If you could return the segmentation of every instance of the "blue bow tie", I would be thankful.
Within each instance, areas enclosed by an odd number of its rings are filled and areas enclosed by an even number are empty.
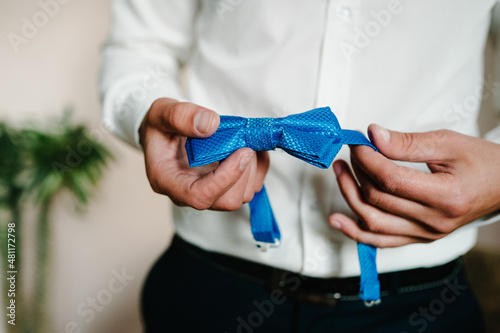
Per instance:
[[[361,136],[364,144],[369,143],[363,135],[357,132],[348,130],[342,130],[335,116],[328,107],[311,110],[300,114],[295,114],[281,118],[247,118],[231,116],[221,116],[219,128],[214,135],[205,139],[189,139],[186,144],[186,148],[191,167],[205,165],[225,158],[238,149],[248,147],[256,151],[265,151],[280,148],[289,154],[321,168],[328,168],[339,151],[343,144],[355,144],[359,141]]]
[[[367,145],[377,150],[364,135],[356,131],[341,129],[335,116],[328,106],[302,113],[280,118],[247,118],[231,116],[221,116],[219,129],[211,136],[203,139],[193,138],[188,138],[185,146],[191,168],[222,160],[238,149],[248,147],[256,151],[265,151],[280,148],[289,154],[321,168],[328,168],[341,148],[343,144],[356,145]],[[279,244],[281,236],[264,186],[261,191],[255,194],[254,199],[249,203],[251,214],[250,218],[252,233],[258,244]],[[369,245],[359,243],[358,248],[361,270],[361,288],[360,297],[366,301],[376,301],[380,299],[380,290],[375,260],[376,256],[376,248]]]

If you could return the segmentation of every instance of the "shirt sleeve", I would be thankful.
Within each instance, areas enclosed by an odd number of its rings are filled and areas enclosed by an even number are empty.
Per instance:
[[[103,112],[102,117],[104,126],[114,134],[126,142],[140,149],[138,130],[144,116],[154,101],[161,97],[183,99],[183,95],[179,82],[180,70],[188,58],[193,38],[194,22],[198,7],[198,0],[112,0],[112,19],[110,35],[103,47],[103,59],[100,76],[100,89]]]

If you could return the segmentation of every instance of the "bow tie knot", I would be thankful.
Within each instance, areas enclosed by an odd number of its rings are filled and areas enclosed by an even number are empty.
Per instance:
[[[276,126],[273,126],[274,118],[248,118],[247,121],[245,135],[245,139],[248,147],[256,151],[263,151],[272,150],[276,149],[281,131],[277,130]]]

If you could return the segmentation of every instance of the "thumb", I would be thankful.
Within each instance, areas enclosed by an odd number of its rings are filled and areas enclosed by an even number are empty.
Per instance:
[[[371,124],[368,128],[368,134],[371,140],[380,152],[387,157],[394,160],[417,162],[429,162],[433,160],[447,158],[450,153],[446,150],[449,145],[445,142],[451,138],[448,137],[449,131],[435,131],[420,133],[416,133],[400,132],[388,130],[376,124]]]
[[[189,137],[207,137],[213,134],[218,128],[220,121],[219,115],[213,111],[195,104],[184,102],[180,102],[170,99],[163,98],[155,101],[151,107],[150,111],[149,120],[152,125],[164,132]]]

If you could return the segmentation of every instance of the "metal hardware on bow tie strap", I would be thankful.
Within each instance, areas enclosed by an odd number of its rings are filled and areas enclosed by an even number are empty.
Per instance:
[[[185,145],[189,161],[191,167],[201,166],[222,160],[238,149],[248,147],[256,151],[265,151],[280,148],[295,157],[321,168],[328,168],[344,144],[353,145],[367,145],[376,150],[375,146],[360,132],[341,129],[335,116],[328,106],[302,113],[280,118],[247,118],[232,116],[221,116],[219,128],[212,136],[203,139],[193,138],[188,138]],[[254,198],[250,203],[250,219],[252,233],[259,247],[267,249],[268,245],[279,246],[281,236],[266,192],[265,185],[262,190],[255,194]],[[376,248],[367,244],[358,243],[358,253],[361,270],[360,298],[364,300],[368,306],[375,304],[380,300],[380,288],[376,266]]]

